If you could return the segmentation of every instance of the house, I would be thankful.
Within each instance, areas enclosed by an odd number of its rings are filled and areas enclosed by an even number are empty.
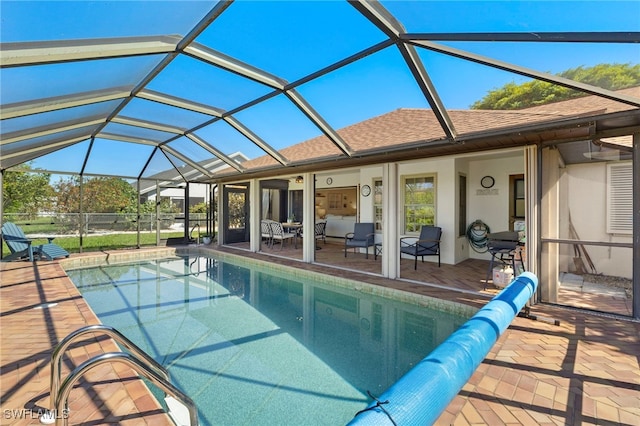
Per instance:
[[[381,154],[376,162],[370,161],[354,167],[324,168],[295,177],[279,175],[233,182],[232,186],[246,186],[251,204],[263,200],[255,188],[272,179],[286,180],[289,193],[300,193],[296,199],[281,197],[289,204],[285,211],[302,211],[305,223],[320,218],[327,220],[327,236],[340,237],[353,228],[355,222],[376,222],[376,241],[385,246],[381,274],[394,279],[399,273],[397,242],[400,237],[418,235],[420,223],[432,223],[444,229],[441,246],[443,263],[457,264],[467,259],[490,259],[485,250],[475,250],[468,237],[469,227],[478,221],[491,231],[524,230],[528,265],[541,275],[542,300],[554,302],[565,274],[586,273],[632,278],[632,154],[633,136],[594,138],[595,126],[584,117],[609,116],[632,109],[629,105],[595,96],[587,96],[556,103],[513,111],[449,111],[459,129],[460,139],[478,132],[494,131],[499,142],[511,127],[537,126],[542,121],[548,128],[550,117],[559,128],[568,128],[570,133],[567,143],[560,138],[540,143],[525,141],[509,145],[501,142],[471,151],[457,152],[451,143],[443,144],[442,153],[406,155],[392,159],[394,148],[425,145],[442,140],[442,132],[431,110],[399,109],[337,131],[356,153],[376,151],[389,154]],[[281,150],[292,161],[304,157],[335,162],[342,154],[326,137],[322,136]],[[251,210],[251,226],[243,241],[251,241],[251,250],[260,251],[260,237],[256,235],[261,209]],[[409,192],[419,190],[432,199],[429,205],[412,206]],[[247,168],[268,166],[274,158],[263,156],[243,163]],[[640,86],[620,91],[621,95],[640,97]],[[226,240],[222,232],[220,244],[239,242],[243,239]],[[313,250],[307,250],[304,261],[313,261]],[[221,198],[218,208],[224,216],[224,203]]]

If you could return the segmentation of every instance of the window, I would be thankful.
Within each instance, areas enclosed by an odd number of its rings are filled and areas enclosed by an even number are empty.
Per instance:
[[[415,233],[419,232],[422,225],[435,225],[435,175],[428,175],[426,176],[405,178],[404,183],[404,233]]]
[[[328,201],[329,209],[331,210],[340,209],[342,206],[342,194],[340,193],[329,193],[328,196]]]
[[[514,187],[513,188],[513,214],[514,218],[519,219],[523,219],[525,216],[525,182],[523,176],[522,178],[518,177],[513,182]]]
[[[381,179],[377,179],[379,180],[374,180],[373,201],[374,211],[374,215],[375,231],[382,231],[383,205],[383,194],[382,192],[383,188],[383,184]]]
[[[616,163],[608,164],[607,169],[607,232],[613,234],[631,234],[633,225],[633,201],[632,180],[633,174],[631,161],[628,163]]]

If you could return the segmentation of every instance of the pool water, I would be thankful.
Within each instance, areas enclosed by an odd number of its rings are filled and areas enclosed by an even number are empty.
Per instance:
[[[332,425],[345,424],[371,401],[366,391],[377,397],[470,317],[430,309],[418,304],[383,298],[361,291],[333,285],[321,277],[316,281],[245,264],[204,257],[184,257],[120,265],[105,266],[66,271],[103,324],[116,328],[168,369],[174,384],[195,401],[201,425]]]

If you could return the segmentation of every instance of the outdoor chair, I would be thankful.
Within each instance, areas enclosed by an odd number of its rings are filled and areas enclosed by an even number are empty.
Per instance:
[[[321,239],[326,245],[326,221],[318,221],[320,222],[315,223],[314,229],[315,233],[315,237],[316,241]]]
[[[281,247],[281,251],[283,247],[286,240],[295,240],[298,234],[291,232],[286,232],[281,222],[271,221],[269,224],[271,229],[272,237],[272,244],[279,240]]]
[[[421,257],[422,262],[424,262],[424,256],[438,256],[438,266],[441,267],[440,254],[440,243],[442,232],[441,227],[422,225],[419,237],[404,237],[400,239],[400,253],[403,254],[414,256],[414,270],[417,270],[417,258]]]
[[[273,243],[273,235],[270,224],[273,221],[267,220],[261,220],[261,236],[263,241],[267,240],[266,241],[267,247],[271,247]]]
[[[347,258],[347,248],[365,248],[365,257],[368,258],[368,247],[374,246],[375,242],[375,232],[374,223],[354,223],[354,231],[346,234],[345,238],[344,253]]]
[[[519,259],[524,272],[525,268],[524,263],[521,257],[517,255],[517,249],[520,245],[519,237],[519,233],[514,231],[502,231],[504,232],[491,233],[487,234],[487,249],[491,256],[487,278],[485,282],[486,284],[493,272],[494,262],[502,266],[512,266],[514,277],[517,273],[516,264],[516,259]]]
[[[69,257],[69,253],[58,245],[52,243],[53,237],[47,237],[49,243],[40,245],[34,246],[31,239],[28,239],[22,229],[18,226],[11,222],[7,222],[2,225],[2,238],[7,245],[11,253],[6,257],[1,260],[5,261],[9,261],[28,258],[32,263],[36,257],[40,258],[44,257],[50,260],[60,257]]]

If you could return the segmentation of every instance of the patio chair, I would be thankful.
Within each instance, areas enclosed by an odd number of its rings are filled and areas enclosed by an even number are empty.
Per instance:
[[[403,254],[414,256],[414,270],[417,270],[417,258],[421,257],[422,262],[424,262],[424,256],[438,256],[438,266],[441,267],[440,250],[440,243],[442,232],[441,227],[422,225],[419,237],[404,237],[400,239],[400,253]]]
[[[44,257],[50,260],[60,257],[69,257],[69,253],[58,245],[52,243],[53,237],[47,237],[49,243],[36,246],[32,245],[32,240],[27,238],[22,229],[18,226],[11,222],[7,222],[2,225],[2,238],[7,245],[11,253],[6,257],[1,260],[5,261],[9,261],[28,258],[32,263],[36,257]]]
[[[346,234],[345,238],[344,253],[347,258],[347,248],[365,248],[365,257],[368,258],[368,247],[375,245],[375,232],[374,223],[354,223],[354,231]]]
[[[273,221],[267,220],[261,220],[261,236],[263,241],[266,240],[267,246],[267,247],[271,247],[273,243],[273,236],[270,224]]]
[[[315,237],[316,241],[321,239],[326,245],[326,221],[318,221],[320,222],[315,223],[314,229],[315,233]]]
[[[519,259],[523,270],[526,270],[522,258],[517,255],[517,249],[520,245],[519,238],[519,233],[514,231],[502,231],[504,232],[491,233],[487,234],[487,249],[491,256],[487,278],[484,283],[488,283],[489,278],[492,274],[494,263],[504,266],[512,266],[514,275],[517,275],[516,263],[516,259]]]
[[[279,240],[281,247],[281,251],[283,247],[286,240],[295,240],[298,234],[291,232],[285,232],[283,225],[279,222],[273,221],[269,223],[271,228],[272,236],[272,244]]]

